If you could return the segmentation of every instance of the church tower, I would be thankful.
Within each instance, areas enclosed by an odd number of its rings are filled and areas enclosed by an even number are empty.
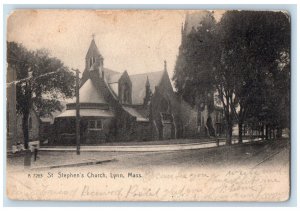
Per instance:
[[[146,91],[144,99],[144,105],[148,105],[150,102],[152,94],[150,86],[150,84],[148,76],[147,77],[147,78],[145,86],[145,93]]]
[[[93,38],[90,44],[88,51],[86,55],[85,62],[85,71],[98,71],[99,73],[99,77],[103,77],[103,63],[104,59],[102,55],[100,53],[97,47],[94,39],[94,35],[93,34]]]

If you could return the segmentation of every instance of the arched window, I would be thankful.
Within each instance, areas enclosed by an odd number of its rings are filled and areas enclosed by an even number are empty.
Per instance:
[[[202,126],[201,122],[202,124],[202,118],[201,111],[198,110],[197,124],[197,126],[201,126],[200,127]]]
[[[91,57],[89,62],[90,68],[95,62],[95,58],[93,57]]]
[[[32,119],[33,118],[29,117],[28,126],[29,130],[33,129],[32,128]]]
[[[130,103],[130,88],[128,84],[129,83],[125,83],[123,86],[123,103]]]

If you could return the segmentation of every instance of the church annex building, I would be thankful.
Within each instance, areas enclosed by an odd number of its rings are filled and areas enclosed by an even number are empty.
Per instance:
[[[93,38],[85,58],[85,69],[82,75],[79,94],[80,98],[80,138],[82,144],[95,144],[104,142],[123,141],[134,141],[168,139],[185,138],[196,138],[205,135],[204,132],[205,123],[204,119],[205,115],[193,108],[174,93],[168,73],[166,61],[162,70],[140,74],[130,75],[125,71],[121,73],[104,67],[104,59],[97,47]],[[71,102],[66,105],[66,110],[55,118],[54,125],[54,144],[75,144],[76,97]],[[213,125],[219,124],[213,117]]]

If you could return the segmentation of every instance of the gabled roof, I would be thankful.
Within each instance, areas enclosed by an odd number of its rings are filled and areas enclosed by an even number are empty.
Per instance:
[[[103,94],[98,91],[93,83],[91,79],[88,79],[83,85],[80,89],[79,94],[80,95],[79,97],[80,103],[105,103],[105,104],[107,103],[104,98]],[[76,103],[76,97],[74,97],[71,102],[72,103]]]
[[[147,122],[149,121],[149,117],[148,119],[147,115],[144,114],[146,113],[138,109],[127,106],[123,106],[123,109],[126,111],[132,116],[136,117],[136,121],[141,122]]]
[[[139,74],[129,75],[132,85],[132,104],[136,105],[140,105],[143,104],[145,95],[146,94],[146,90],[147,76],[149,81],[152,93],[154,93],[156,85],[157,86],[158,86],[164,74],[165,70],[160,70],[162,71],[151,72]],[[118,91],[119,86],[118,82],[124,72],[122,73],[106,68],[104,68],[104,75],[109,88],[115,95],[116,96],[118,96]],[[82,86],[83,88],[89,79],[87,79],[87,80]],[[95,77],[90,75],[86,77]]]
[[[150,84],[150,88],[153,94],[155,90],[155,86],[158,86],[163,76],[165,70],[161,70],[163,71],[159,71],[146,73],[139,74],[129,75],[132,85],[132,104],[143,104],[144,98],[146,93],[146,89],[147,77]],[[118,82],[121,77],[123,74],[106,68],[104,69],[105,77],[106,79],[110,89],[118,96]]]
[[[150,88],[153,94],[155,90],[156,85],[157,87],[161,81],[162,78],[164,73],[164,70],[161,71],[153,72],[152,72],[140,74],[130,75],[129,76],[132,83],[132,104],[143,104],[144,99],[146,92],[146,88],[147,76],[150,84]]]
[[[118,83],[118,81],[122,75],[124,73],[122,73],[115,71],[105,68],[104,69],[104,74],[107,81],[107,83]]]
[[[108,77],[109,77],[116,74],[123,74],[119,72],[114,70],[109,69],[104,67],[103,70],[104,68],[104,72],[107,78]]]
[[[107,83],[111,91],[117,96],[118,96],[118,82],[120,78],[122,75],[122,73],[105,68],[104,69],[104,75]]]

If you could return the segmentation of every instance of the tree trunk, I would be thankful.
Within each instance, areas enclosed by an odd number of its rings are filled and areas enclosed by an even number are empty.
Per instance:
[[[278,128],[277,128],[276,132],[277,132],[276,136],[277,138],[281,138],[282,136],[282,129]]]
[[[226,145],[231,145],[232,143],[232,126],[228,124],[227,127],[227,132],[226,141]]]
[[[265,137],[264,134],[264,125],[262,125],[261,128],[261,137],[263,141]]]
[[[28,122],[29,112],[30,111],[26,112],[23,114],[22,121],[22,128],[23,132],[24,144],[25,149],[28,149],[29,137]]]
[[[270,126],[266,125],[266,140],[270,139],[269,138],[269,127]]]
[[[239,120],[238,127],[239,132],[238,143],[241,144],[242,143],[243,131],[243,123],[240,121]]]

